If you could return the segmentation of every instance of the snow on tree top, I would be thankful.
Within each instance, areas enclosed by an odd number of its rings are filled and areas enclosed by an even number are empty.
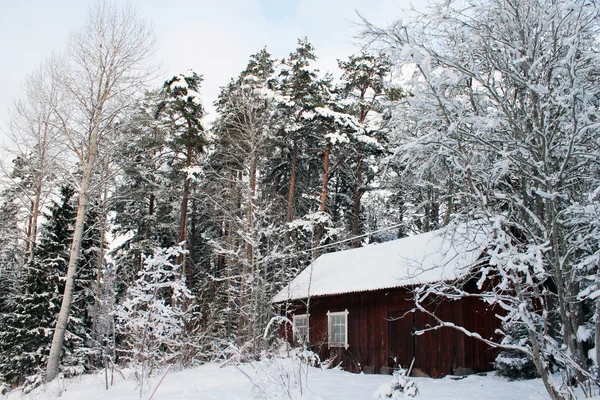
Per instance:
[[[489,228],[481,220],[457,225],[455,229],[443,229],[387,242],[354,249],[321,255],[285,287],[271,300],[274,303],[311,297],[384,289],[457,279],[466,275],[479,259],[491,237]]]

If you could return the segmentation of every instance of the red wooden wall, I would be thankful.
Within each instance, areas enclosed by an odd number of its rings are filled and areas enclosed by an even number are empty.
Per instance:
[[[309,306],[309,334],[311,347],[318,352],[322,360],[333,358],[336,364],[341,362],[344,369],[355,372],[378,373],[388,373],[399,364],[406,369],[414,356],[415,360],[415,372],[421,372],[436,378],[455,373],[464,373],[466,368],[475,372],[491,370],[497,351],[480,341],[469,337],[452,328],[442,328],[426,332],[420,335],[412,335],[413,331],[422,329],[435,324],[429,315],[419,312],[407,312],[413,308],[412,295],[407,289],[398,289],[355,293],[316,298],[311,298]],[[484,302],[474,298],[467,298],[455,301],[440,301],[427,307],[443,320],[453,322],[488,338],[492,337],[494,332],[501,324]],[[327,312],[343,311],[348,309],[348,349],[340,348],[327,348]],[[302,314],[306,312],[306,305],[297,303],[295,314]]]

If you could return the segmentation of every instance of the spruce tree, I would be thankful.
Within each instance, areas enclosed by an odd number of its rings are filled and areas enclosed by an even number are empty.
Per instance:
[[[135,112],[120,129],[123,139],[116,153],[117,163],[122,171],[116,190],[119,194],[112,203],[111,210],[114,216],[112,220],[113,234],[124,239],[120,245],[111,251],[116,267],[116,288],[117,302],[121,299],[129,286],[137,279],[137,274],[142,267],[143,257],[152,254],[152,249],[158,246],[169,247],[176,243],[178,234],[176,223],[176,201],[173,188],[174,182],[171,182],[170,150],[167,145],[167,132],[156,124],[155,116],[157,106],[162,95],[157,91],[147,93]]]
[[[60,201],[53,203],[46,217],[47,221],[42,227],[41,238],[35,250],[33,259],[25,265],[20,278],[19,293],[14,302],[13,311],[2,316],[4,331],[0,332],[0,373],[3,381],[14,384],[22,383],[30,375],[41,373],[46,363],[50,348],[52,335],[60,305],[59,298],[63,291],[64,285],[60,278],[65,274],[69,246],[73,231],[73,223],[75,212],[72,201],[73,191],[70,187],[62,187]]]
[[[76,213],[73,200],[74,190],[69,186],[62,186],[59,201],[53,203],[45,216],[46,221],[41,228],[41,237],[34,251],[34,258],[25,265],[19,278],[18,291],[12,304],[12,311],[0,316],[0,324],[3,328],[0,334],[0,376],[2,381],[13,384],[28,382],[34,384],[39,382],[49,354],[52,336],[60,306],[74,223]],[[63,369],[67,374],[82,373],[88,360],[82,353],[91,329],[89,312],[93,299],[91,291],[91,281],[93,277],[94,253],[98,244],[97,236],[92,235],[93,229],[87,229],[83,239],[82,254],[74,292],[73,307],[65,342],[65,351],[62,358]]]
[[[17,288],[18,272],[22,263],[23,253],[19,241],[18,217],[19,213],[19,208],[16,203],[15,194],[13,190],[6,190],[3,194],[2,202],[0,205],[0,315],[7,313],[11,308]],[[0,326],[0,331],[4,330],[1,324]]]

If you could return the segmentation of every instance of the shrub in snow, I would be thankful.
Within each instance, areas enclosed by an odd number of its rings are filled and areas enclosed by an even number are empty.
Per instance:
[[[503,376],[511,380],[532,379],[539,377],[538,373],[532,359],[527,355],[517,351],[509,350],[511,351],[503,351],[498,354],[494,364],[495,368],[499,375]]]
[[[246,374],[247,378],[253,383],[252,393],[254,398],[267,399],[286,399],[293,400],[314,398],[308,388],[308,372],[311,367],[321,368],[321,361],[318,355],[304,346],[290,349],[288,341],[277,339],[273,344],[270,351],[262,353],[263,359],[258,363],[249,363],[254,369],[254,374]],[[274,318],[271,322],[278,319]],[[268,330],[268,326],[265,335]]]
[[[399,399],[405,397],[415,397],[418,393],[418,389],[415,382],[407,377],[407,370],[399,369],[398,371],[394,371],[392,381],[388,384],[380,386],[373,396],[375,398],[384,398]]]
[[[499,375],[503,376],[511,380],[532,379],[539,377],[539,375],[531,357],[522,352],[515,350],[506,350],[499,353],[495,361],[494,366]],[[508,328],[509,333],[503,339],[501,343],[507,345],[526,346],[530,346],[530,342],[527,331],[524,327],[515,327],[513,328]]]
[[[308,386],[308,373],[310,366],[319,357],[310,351],[304,350],[295,355],[285,359],[280,358],[266,359],[254,364],[250,364],[254,369],[254,373],[247,376],[253,384],[252,393],[252,398],[263,399],[285,399],[292,400],[309,399],[313,398]]]
[[[118,331],[122,338],[121,355],[131,363],[132,367],[142,369],[137,375],[142,382],[145,377],[151,375],[154,369],[166,364],[176,362],[181,356],[186,345],[184,326],[193,311],[189,304],[192,296],[180,272],[180,265],[173,262],[184,250],[179,246],[155,249],[153,255],[145,258],[143,269],[138,274],[138,279],[127,291],[126,299],[118,309],[116,315]]]
[[[39,373],[25,378],[22,386],[21,389],[24,394],[28,394],[29,393],[36,388],[41,385],[44,381],[41,373]]]

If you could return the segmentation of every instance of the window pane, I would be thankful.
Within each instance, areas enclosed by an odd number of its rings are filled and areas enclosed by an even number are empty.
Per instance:
[[[339,346],[346,346],[346,332],[345,334],[347,319],[347,313],[333,314],[332,312],[329,316],[329,341],[330,345]]]
[[[306,340],[308,335],[308,316],[294,316],[293,320],[294,328],[295,326],[294,332],[294,336],[296,340]]]
[[[307,335],[307,331],[306,327],[299,327],[297,330],[297,334],[299,338],[303,340],[306,339]]]

